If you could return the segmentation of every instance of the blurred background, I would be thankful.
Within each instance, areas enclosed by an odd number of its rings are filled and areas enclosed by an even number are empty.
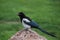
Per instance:
[[[23,12],[29,17],[35,21],[44,29],[51,33],[56,35],[57,37],[58,38],[54,38],[43,33],[36,29],[32,29],[34,30],[39,34],[45,37],[49,40],[60,40],[60,0],[0,0],[0,40],[7,40],[14,34],[20,30],[23,29],[23,26],[22,26],[18,16],[17,17],[18,12],[22,12],[21,11]]]

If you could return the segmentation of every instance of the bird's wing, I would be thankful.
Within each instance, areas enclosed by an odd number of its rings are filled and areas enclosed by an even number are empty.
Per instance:
[[[36,22],[32,21],[28,22],[25,21],[23,22],[31,26],[32,27],[38,27],[39,26]]]

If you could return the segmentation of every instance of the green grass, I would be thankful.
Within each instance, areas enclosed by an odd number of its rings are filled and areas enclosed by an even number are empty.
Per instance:
[[[41,35],[45,36],[48,40],[60,40],[60,0],[0,0],[0,40],[7,40],[14,34],[18,31],[22,29],[23,28],[21,24],[20,22],[19,24],[19,16],[18,18],[17,13],[22,11],[23,12],[28,16],[35,21],[40,25],[41,25],[43,29],[47,30],[48,32],[55,33],[55,35],[59,38],[54,38],[47,35],[43,33],[36,29],[32,29],[34,30]]]

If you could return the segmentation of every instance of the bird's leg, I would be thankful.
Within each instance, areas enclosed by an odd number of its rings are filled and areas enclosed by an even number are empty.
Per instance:
[[[25,31],[28,31],[28,28],[25,28]]]
[[[28,29],[30,33],[34,33],[31,29],[30,27],[29,29]]]

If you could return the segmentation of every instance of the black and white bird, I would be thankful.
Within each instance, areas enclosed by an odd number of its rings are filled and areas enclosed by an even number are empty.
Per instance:
[[[37,23],[33,21],[22,12],[19,12],[18,15],[21,20],[21,22],[26,29],[33,28],[34,28],[38,29],[44,33],[49,35],[53,37],[57,37],[56,36],[50,33],[49,33],[41,28]]]

